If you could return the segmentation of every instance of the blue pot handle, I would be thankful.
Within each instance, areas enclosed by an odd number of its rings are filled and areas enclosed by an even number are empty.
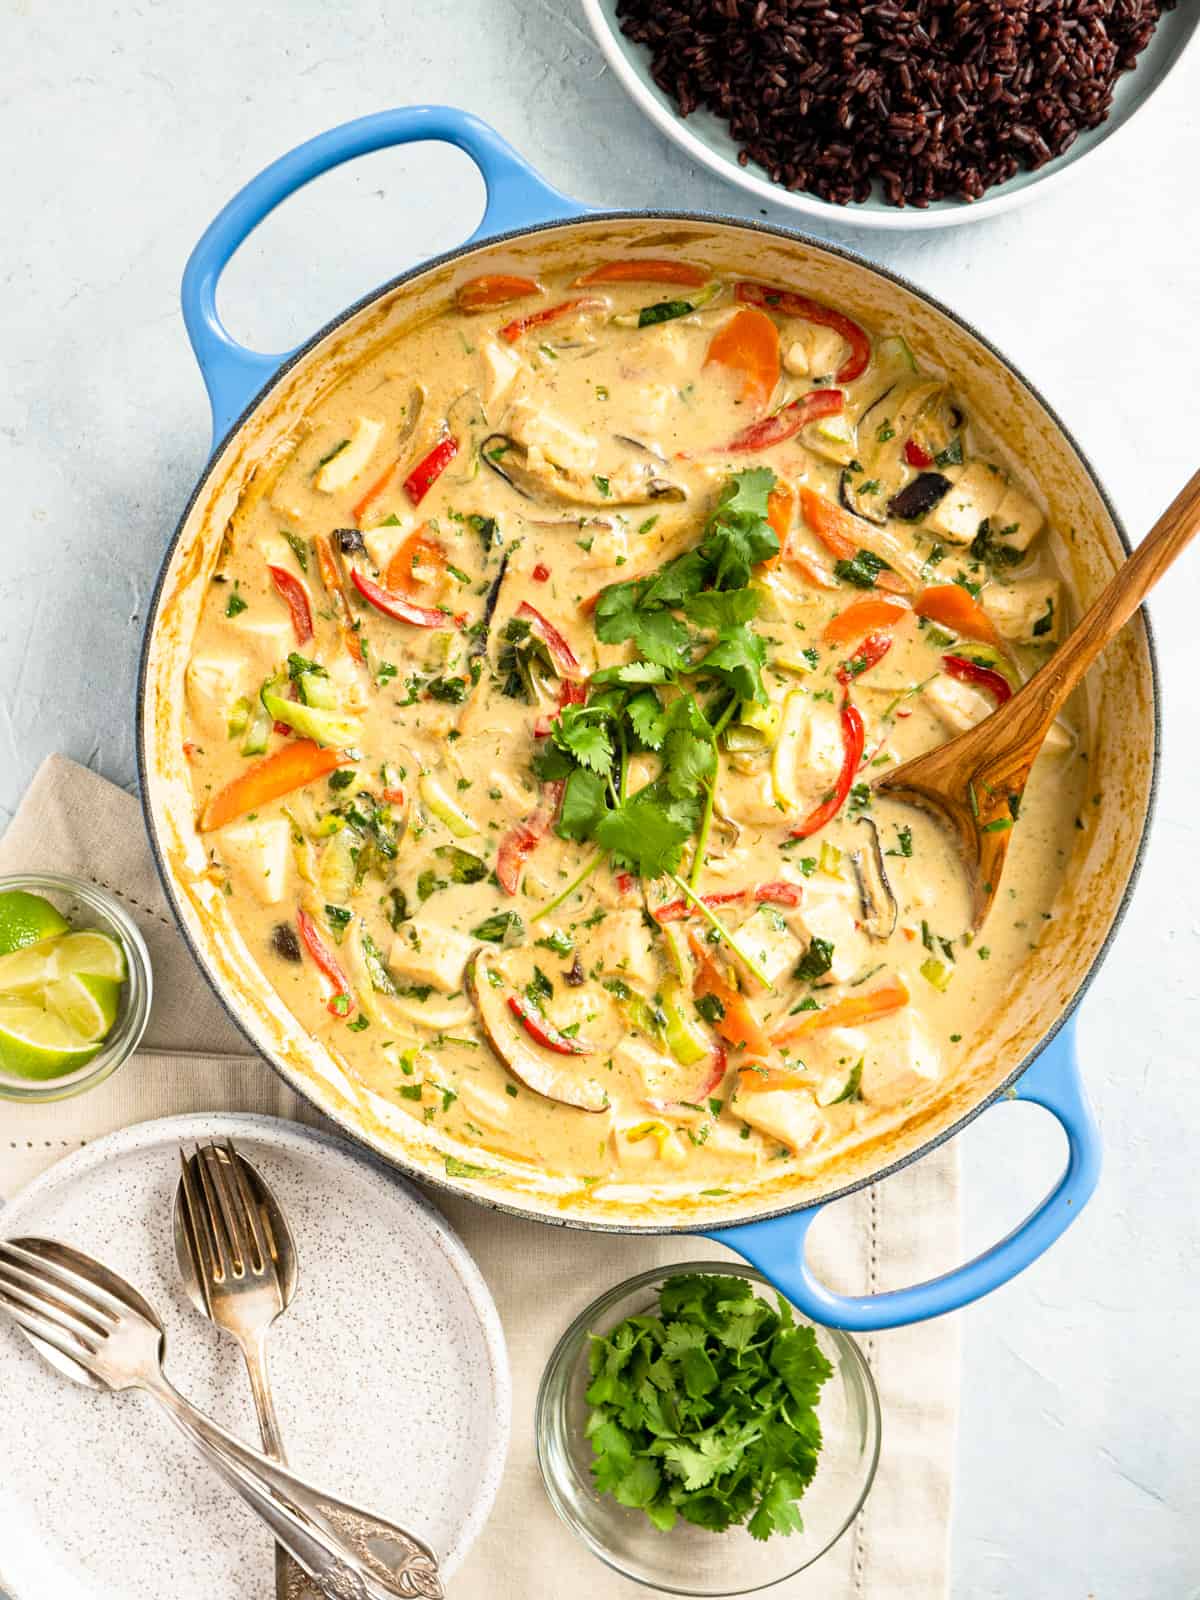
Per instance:
[[[970,1262],[942,1276],[908,1288],[866,1296],[841,1296],[830,1291],[812,1274],[805,1253],[807,1235],[822,1207],[706,1234],[728,1246],[760,1270],[798,1308],[818,1323],[849,1330],[870,1331],[907,1325],[960,1308],[988,1294],[1020,1273],[1050,1246],[1079,1215],[1097,1184],[1101,1162],[1101,1136],[1079,1073],[1073,1018],[1065,1025],[1018,1082],[1013,1098],[1041,1105],[1058,1119],[1068,1139],[1068,1163],[1056,1187],[1012,1233]]]
[[[294,351],[270,355],[250,351],[233,340],[220,321],[215,304],[218,282],[231,257],[257,225],[287,197],[317,176],[360,155],[399,144],[436,140],[454,145],[470,155],[482,174],[488,196],[483,218],[468,243],[540,222],[581,214],[586,209],[548,185],[490,126],[470,114],[446,106],[412,106],[387,110],[345,123],[311,139],[273,162],[251,181],[217,215],[192,252],[182,280],[182,309],[188,335],[205,381],[213,413],[215,445],[250,401]]]

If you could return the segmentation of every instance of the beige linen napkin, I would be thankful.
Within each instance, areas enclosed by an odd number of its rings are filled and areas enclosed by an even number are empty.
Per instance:
[[[89,771],[57,755],[42,766],[0,845],[0,873],[50,869],[87,877],[121,897],[145,936],[154,965],[155,1003],[141,1052],[104,1085],[75,1099],[37,1107],[0,1101],[0,1198],[11,1195],[44,1167],[105,1132],[151,1118],[197,1110],[238,1110],[322,1122],[247,1045],[214,998],[179,935],[156,876],[137,800]],[[489,1524],[451,1586],[454,1600],[558,1600],[631,1600],[644,1593],[591,1558],[558,1521],[544,1496],[533,1451],[532,1418],[537,1385],[550,1349],[565,1326],[596,1294],[622,1278],[659,1262],[727,1254],[705,1240],[629,1238],[562,1230],[494,1214],[470,1203],[438,1195],[436,1201],[474,1255],[495,1297],[509,1345],[514,1395],[512,1443],[504,1481]],[[815,1567],[774,1591],[787,1600],[934,1600],[945,1594],[960,1362],[957,1318],[869,1337],[862,1341],[881,1391],[884,1453],[874,1490],[852,1531]],[[847,1293],[902,1286],[937,1273],[958,1258],[959,1226],[957,1166],[953,1148],[943,1147],[905,1172],[834,1207],[814,1232],[815,1263],[834,1287]]]

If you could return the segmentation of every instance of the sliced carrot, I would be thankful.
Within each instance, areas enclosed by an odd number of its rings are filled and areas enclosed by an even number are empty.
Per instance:
[[[820,1010],[804,1012],[784,1023],[771,1037],[771,1044],[781,1047],[813,1032],[839,1026],[853,1027],[875,1021],[901,1008],[908,1003],[910,996],[904,981],[893,974],[877,988],[867,993],[847,996]]]
[[[739,398],[754,405],[757,410],[765,409],[778,382],[780,369],[779,336],[777,326],[766,313],[753,307],[744,307],[736,312],[717,332],[710,343],[704,364],[721,366],[740,376]]]
[[[960,584],[952,583],[925,588],[916,598],[913,608],[916,613],[961,635],[1003,649],[1002,641],[994,624],[976,600]]]
[[[795,501],[795,493],[791,485],[782,479],[778,479],[768,498],[768,521],[779,542],[779,552],[762,563],[763,568],[769,570],[775,569],[786,555]]]
[[[293,740],[230,782],[208,802],[200,823],[201,831],[211,831],[294,790],[312,782],[351,760],[344,752],[320,746],[311,740]]]
[[[870,526],[838,505],[805,485],[800,488],[801,513],[808,527],[838,560],[852,560],[860,548],[870,549]],[[885,568],[875,578],[875,587],[896,592],[906,592],[910,586],[897,574]]]
[[[360,499],[352,508],[352,516],[356,524],[360,524],[367,509],[385,489],[399,466],[398,460],[391,463],[383,473],[368,488]]]
[[[426,584],[445,570],[448,558],[444,546],[428,535],[429,523],[424,523],[404,540],[389,560],[384,577],[384,587],[390,591],[414,595]],[[417,568],[432,569],[430,578],[422,578],[417,575]]]
[[[745,998],[721,976],[711,956],[695,933],[689,933],[688,943],[699,965],[693,991],[697,1000],[711,994],[720,1002],[724,1012],[714,1025],[718,1035],[731,1045],[743,1045],[757,1054],[765,1054],[770,1048],[771,1042]]]
[[[739,1090],[744,1091],[786,1089],[813,1089],[813,1078],[806,1073],[756,1064],[741,1068],[739,1075]]]
[[[335,611],[339,629],[345,649],[352,658],[360,663],[364,661],[362,644],[356,627],[348,598],[342,582],[329,537],[324,534],[316,534],[312,540],[322,581]]]
[[[535,280],[522,276],[503,274],[486,274],[467,281],[460,286],[456,295],[457,308],[461,311],[470,314],[510,303],[521,298],[541,292],[541,285]]]
[[[831,568],[827,567],[810,552],[798,549],[795,545],[791,545],[784,553],[784,559],[788,565],[796,570],[806,582],[817,588],[832,592],[840,589],[840,584]]]
[[[574,280],[574,287],[611,283],[645,282],[674,284],[698,288],[708,282],[711,275],[703,269],[686,262],[663,259],[643,258],[612,261],[595,267]]]
[[[878,597],[854,602],[831,619],[823,633],[824,642],[833,645],[841,645],[857,640],[877,628],[894,626],[910,613],[909,605],[901,600]]]

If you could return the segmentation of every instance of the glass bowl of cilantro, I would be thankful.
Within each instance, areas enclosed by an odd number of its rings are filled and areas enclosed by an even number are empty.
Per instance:
[[[632,1278],[599,1297],[567,1330],[550,1358],[537,1399],[536,1429],[539,1462],[547,1493],[557,1513],[597,1557],[628,1578],[669,1593],[700,1596],[740,1595],[780,1582],[814,1563],[847,1530],[865,1501],[875,1475],[880,1443],[880,1412],[875,1384],[858,1345],[844,1333],[810,1324],[747,1265],[709,1262],[662,1266]]]

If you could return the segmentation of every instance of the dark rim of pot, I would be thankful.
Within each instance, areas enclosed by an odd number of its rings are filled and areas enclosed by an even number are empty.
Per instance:
[[[156,867],[179,929],[208,984],[256,1055],[262,1055],[287,1084],[346,1134],[403,1174],[436,1190],[469,1197],[477,1203],[500,1212],[574,1229],[643,1235],[698,1234],[762,1222],[831,1203],[897,1173],[954,1137],[999,1099],[1005,1096],[1071,1019],[1095,977],[1123,920],[1141,870],[1156,806],[1161,759],[1161,692],[1156,647],[1147,610],[1142,610],[1152,685],[1153,755],[1145,817],[1130,873],[1112,920],[1081,982],[1038,1044],[1024,1055],[1001,1083],[948,1126],[911,1151],[817,1199],[787,1202],[742,1215],[668,1224],[638,1224],[565,1217],[472,1190],[470,1183],[435,1175],[377,1147],[350,1118],[321,1104],[303,1081],[262,1050],[203,957],[184,921],[150,807],[145,704],[149,652],[167,572],[194,506],[206,490],[230,443],[277,385],[327,337],[374,303],[431,271],[498,244],[573,227],[602,226],[620,222],[694,224],[725,227],[801,245],[849,263],[903,289],[953,322],[997,359],[1046,412],[1080,462],[1102,502],[1127,557],[1133,549],[1123,524],[1090,460],[1069,428],[1037,387],[973,324],[904,276],[846,248],[791,229],[724,214],[661,210],[590,210],[477,239],[422,262],[355,301],[294,351],[251,399],[211,453],[166,548],[149,605],[136,686],[136,744],[140,800]]]

